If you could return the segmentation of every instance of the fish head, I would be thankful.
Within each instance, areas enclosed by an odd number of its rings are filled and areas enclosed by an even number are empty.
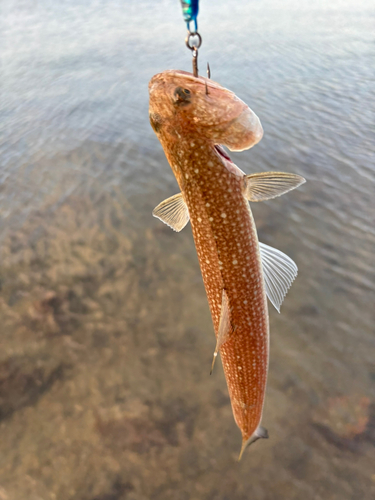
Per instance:
[[[168,70],[154,76],[149,83],[150,104],[149,108],[151,124],[160,141],[178,139],[185,136],[195,136],[214,144],[222,144],[226,146],[232,151],[241,151],[250,148],[260,141],[263,135],[263,130],[259,118],[247,105],[232,92],[212,80],[202,77],[194,77],[191,73],[174,70]]]

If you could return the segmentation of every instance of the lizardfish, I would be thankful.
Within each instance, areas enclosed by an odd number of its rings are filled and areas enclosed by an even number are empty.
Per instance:
[[[241,457],[246,446],[260,438],[268,438],[268,432],[261,425],[268,369],[269,351],[269,328],[267,296],[278,310],[289,287],[297,274],[297,267],[291,259],[280,251],[258,242],[257,232],[248,201],[262,201],[281,195],[305,182],[301,176],[279,172],[269,172],[246,175],[230,159],[222,145],[233,151],[241,151],[250,148],[261,140],[263,131],[260,121],[253,111],[232,92],[211,80],[182,71],[169,70],[154,76],[149,83],[150,105],[150,122],[163,148],[180,188],[181,192],[162,202],[154,209],[153,214],[176,231],[183,229],[190,219],[202,275],[216,334],[214,357],[220,352],[235,420],[242,433]]]

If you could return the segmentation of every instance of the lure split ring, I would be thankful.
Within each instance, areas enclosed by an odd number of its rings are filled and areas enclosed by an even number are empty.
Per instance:
[[[185,41],[186,46],[192,51],[193,58],[192,62],[193,66],[193,73],[195,77],[198,77],[198,50],[200,47],[202,43],[202,37],[197,31],[193,32],[188,31]]]
[[[199,49],[202,43],[202,39],[201,35],[197,32],[191,32],[189,31],[186,37],[185,42],[186,46],[191,50],[194,51]],[[199,39],[198,40],[197,43],[193,43],[195,38]]]

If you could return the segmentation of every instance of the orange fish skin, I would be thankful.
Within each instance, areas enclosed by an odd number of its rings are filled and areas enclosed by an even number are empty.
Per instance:
[[[254,436],[261,422],[268,370],[269,342],[268,309],[256,228],[248,202],[244,195],[244,174],[216,148],[215,144],[223,144],[234,150],[241,150],[252,146],[263,136],[260,122],[247,106],[231,92],[210,80],[194,77],[188,73],[170,71],[154,76],[150,83],[150,121],[162,145],[188,207],[193,234],[216,336],[219,328],[223,291],[227,294],[229,304],[230,330],[226,335],[228,340],[219,347],[235,420],[242,433],[243,446]],[[205,89],[206,83],[208,88],[208,96]]]

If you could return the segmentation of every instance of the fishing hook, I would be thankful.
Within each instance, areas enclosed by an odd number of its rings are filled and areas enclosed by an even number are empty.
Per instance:
[[[193,32],[188,31],[187,38],[186,36],[185,42],[186,46],[192,51],[192,57],[193,75],[198,78],[198,50],[200,47],[202,43],[202,38],[201,36],[197,31]],[[196,37],[197,41],[193,42]]]
[[[211,75],[210,67],[208,61],[207,63],[207,78],[210,79]],[[205,79],[205,94],[207,95],[209,94],[208,89],[207,82]]]

